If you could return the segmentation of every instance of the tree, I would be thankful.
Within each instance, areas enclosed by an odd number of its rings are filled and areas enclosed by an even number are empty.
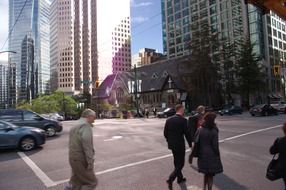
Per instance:
[[[191,26],[192,30],[192,38],[190,42],[190,53],[189,58],[185,61],[183,61],[183,65],[179,67],[189,71],[189,73],[182,74],[182,80],[187,88],[191,99],[191,104],[196,107],[198,104],[211,105],[209,106],[220,104],[220,94],[221,89],[219,81],[220,77],[218,71],[218,67],[213,60],[213,53],[217,51],[219,46],[218,41],[218,35],[211,32],[207,24],[202,23],[200,24]]]
[[[63,95],[63,92],[57,91],[49,95],[42,95],[37,98],[33,100],[31,104],[24,102],[16,108],[23,109],[29,109],[35,112],[40,114],[44,113],[61,112],[65,112],[65,114],[70,115],[76,115],[77,113],[77,106],[76,108],[77,103],[72,97]]]
[[[236,66],[236,73],[238,85],[243,102],[245,106],[249,106],[250,98],[251,95],[265,89],[264,87],[265,85],[265,80],[264,82],[265,75],[262,70],[263,70],[263,68],[261,64],[259,64],[260,58],[253,51],[254,44],[252,44],[249,38],[245,38],[240,44],[240,46],[238,49],[238,58]]]

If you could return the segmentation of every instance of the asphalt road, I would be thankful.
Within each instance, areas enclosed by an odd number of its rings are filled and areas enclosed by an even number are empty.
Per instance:
[[[96,154],[96,159],[95,170],[99,181],[98,190],[166,190],[167,188],[165,181],[173,168],[173,161],[170,152],[167,148],[163,133],[164,119],[151,118],[149,119],[131,119],[125,120],[121,119],[100,120],[96,120],[94,124],[94,142]],[[272,157],[268,152],[269,148],[277,136],[282,136],[281,124],[286,121],[286,115],[282,114],[277,116],[261,117],[252,117],[246,113],[242,115],[226,116],[218,116],[217,123],[220,130],[220,149],[225,173],[215,176],[214,183],[214,190],[283,190],[283,182],[280,180],[274,182],[268,181],[265,177],[266,166]],[[43,147],[29,152],[22,153],[15,150],[9,150],[1,151],[0,156],[0,190],[39,190],[46,189],[57,190],[62,189],[69,179],[70,173],[70,168],[68,162],[68,133],[70,128],[75,122],[64,122],[64,132],[53,138],[49,138]],[[187,179],[186,187],[180,187],[174,183],[174,189],[184,189],[201,190],[202,184],[203,176],[196,171],[196,164],[192,167],[186,162],[183,172]]]

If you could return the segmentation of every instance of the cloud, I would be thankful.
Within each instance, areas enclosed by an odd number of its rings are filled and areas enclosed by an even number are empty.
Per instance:
[[[131,6],[136,8],[139,7],[143,7],[150,6],[154,3],[150,2],[147,2],[135,3],[135,0],[131,0]]]
[[[7,36],[8,38],[8,1],[10,0],[1,0],[0,3],[0,10],[1,14],[0,21],[1,25],[0,30],[0,49],[4,44],[5,43]],[[2,53],[4,54],[0,54],[0,60],[7,60],[7,53]],[[8,48],[8,42],[6,42],[6,44],[2,50],[1,48],[0,51],[7,50]]]
[[[133,17],[132,19],[132,23],[138,23],[136,24],[141,23],[148,21],[150,19],[148,17],[144,17],[141,16],[137,17]]]

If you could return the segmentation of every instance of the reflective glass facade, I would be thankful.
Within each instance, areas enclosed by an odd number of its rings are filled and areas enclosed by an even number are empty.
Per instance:
[[[22,72],[26,72],[21,70],[21,60],[24,59],[22,55],[22,43],[26,35],[29,35],[34,41],[34,72],[30,74],[37,78],[38,83],[37,86],[37,94],[45,93],[49,91],[50,70],[49,39],[50,32],[49,25],[49,14],[50,0],[30,0],[26,1],[20,0],[9,0],[9,30],[14,29],[11,33],[9,40],[9,50],[17,52],[16,54],[10,53],[9,57],[10,59],[10,63],[16,64],[16,78],[17,88],[16,86],[17,94],[17,99],[20,98],[20,94],[21,80]],[[14,27],[13,26],[22,8],[23,8],[21,15],[18,20]],[[26,81],[27,85],[29,83]]]

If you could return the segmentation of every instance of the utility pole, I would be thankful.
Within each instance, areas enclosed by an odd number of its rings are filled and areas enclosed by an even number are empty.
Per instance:
[[[139,118],[139,110],[138,95],[138,84],[137,73],[137,69],[136,65],[134,65],[135,79],[135,87],[134,91],[136,104],[137,115]]]

